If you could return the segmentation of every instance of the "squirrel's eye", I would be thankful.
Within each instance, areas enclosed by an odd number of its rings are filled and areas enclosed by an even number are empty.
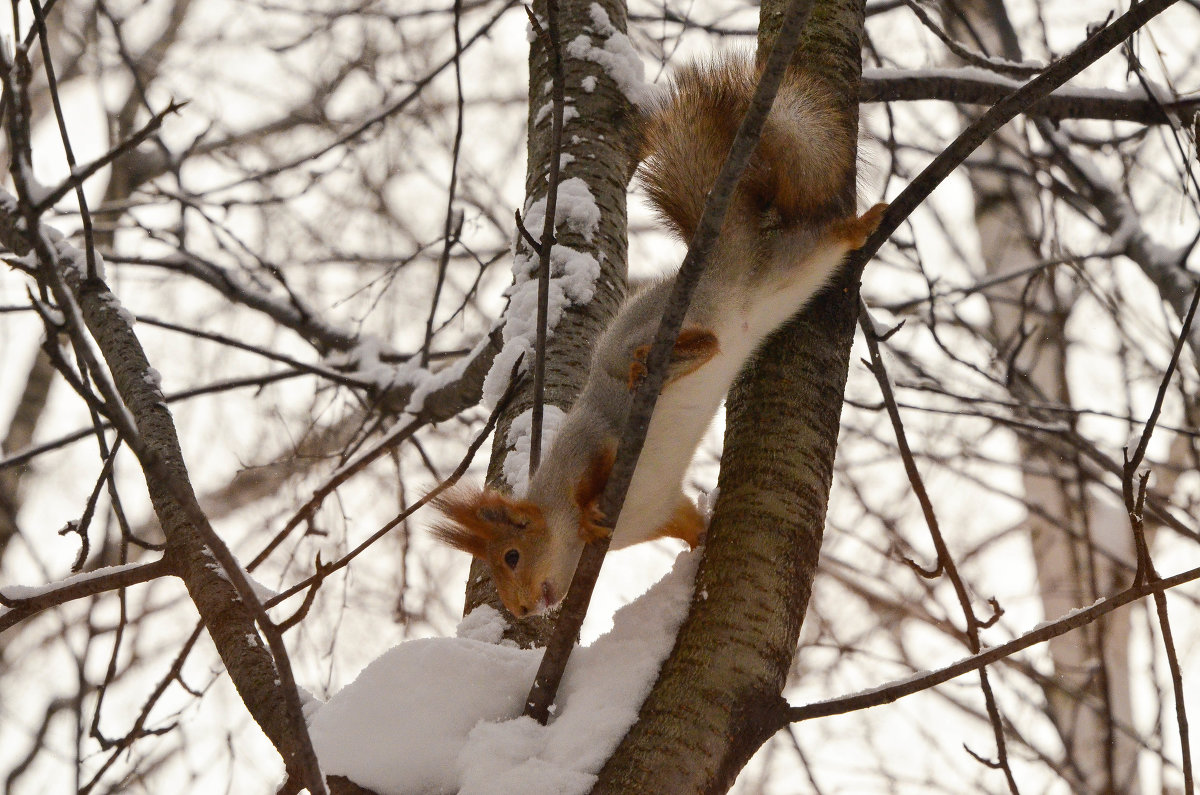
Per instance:
[[[504,553],[503,559],[506,565],[511,569],[515,570],[518,564],[521,555],[517,549],[511,549]]]

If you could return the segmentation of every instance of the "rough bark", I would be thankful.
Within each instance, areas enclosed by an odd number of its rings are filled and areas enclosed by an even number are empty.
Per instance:
[[[626,190],[635,166],[629,127],[633,108],[612,78],[597,63],[568,57],[565,46],[581,34],[601,43],[590,9],[595,4],[604,10],[613,28],[624,34],[627,22],[624,2],[607,0],[594,4],[589,0],[563,0],[558,6],[558,25],[565,77],[565,98],[579,113],[564,125],[562,154],[570,155],[560,169],[560,179],[581,178],[589,187],[600,211],[599,227],[590,241],[564,226],[557,229],[558,242],[596,257],[602,268],[593,299],[586,305],[569,308],[549,335],[546,354],[545,403],[565,409],[573,402],[590,363],[591,344],[614,314],[625,293],[627,243]],[[526,205],[545,196],[551,153],[550,112],[541,112],[550,102],[551,71],[544,43],[536,37],[530,48],[528,164],[526,182]],[[489,483],[502,485],[501,466],[510,449],[508,431],[513,419],[533,405],[532,379],[522,375],[522,385],[497,426],[488,475]],[[503,611],[486,567],[475,561],[467,587],[466,612],[485,603]],[[551,621],[537,617],[521,621],[510,618],[509,638],[524,646],[541,645],[549,635]],[[534,13],[543,21],[547,19],[546,1],[534,3]],[[594,91],[585,91],[581,84],[588,76],[595,79]],[[528,243],[518,238],[518,249],[528,254]],[[522,368],[529,373],[532,363],[526,361]],[[539,237],[541,229],[530,229],[530,233]]]
[[[844,278],[820,296],[808,310],[770,338],[735,385],[727,401],[728,423],[716,506],[689,616],[635,725],[603,769],[594,792],[726,792],[745,763],[778,726],[778,710],[816,570],[830,486],[858,294],[856,277]],[[793,62],[826,79],[845,102],[845,123],[856,126],[863,5],[853,0],[817,0]],[[766,1],[761,10],[760,47],[772,41],[786,4]],[[842,196],[844,209],[854,207],[854,183],[851,177]]]

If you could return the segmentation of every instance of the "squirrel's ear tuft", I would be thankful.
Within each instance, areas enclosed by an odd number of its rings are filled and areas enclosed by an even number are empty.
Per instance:
[[[437,540],[451,547],[468,553],[475,557],[482,559],[486,558],[487,540],[466,527],[450,523],[443,523],[432,527],[431,532]]]
[[[535,532],[545,524],[536,505],[516,500],[493,489],[480,490],[472,487],[455,487],[436,497],[431,503],[446,519],[432,528],[433,535],[443,543],[479,558],[486,558],[489,545],[501,538],[516,536],[529,530]]]
[[[496,536],[496,527],[480,514],[486,512],[486,506],[490,504],[489,493],[472,487],[460,486],[450,489],[435,498],[431,504],[446,520],[432,526],[432,534],[441,542],[479,558],[485,558],[488,543]]]

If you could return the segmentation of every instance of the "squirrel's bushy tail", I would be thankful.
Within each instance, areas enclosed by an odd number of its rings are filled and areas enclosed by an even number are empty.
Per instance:
[[[664,220],[686,243],[696,229],[708,194],[724,162],[756,87],[758,72],[749,56],[729,55],[714,61],[694,63],[677,71],[662,102],[643,121],[640,144],[643,163],[639,174],[651,201]],[[837,105],[824,85],[802,71],[792,70],[785,76],[755,152],[740,182],[732,210],[742,209],[759,214],[774,211],[783,227],[804,219],[826,219],[835,214],[830,204],[842,189],[854,156],[854,140],[848,139]]]

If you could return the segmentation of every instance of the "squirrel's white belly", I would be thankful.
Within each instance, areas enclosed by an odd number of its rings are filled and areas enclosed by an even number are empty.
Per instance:
[[[711,360],[669,386],[658,399],[640,458],[612,539],[613,548],[627,546],[655,537],[655,531],[670,519],[676,509],[683,477],[707,428],[737,374],[763,338],[801,308],[824,284],[844,253],[844,249],[836,246],[822,246],[800,261],[788,280],[778,283],[760,285],[751,298],[747,313],[729,313],[715,330],[720,351]]]
[[[737,373],[753,348],[739,331],[722,329],[718,331],[719,352],[709,361],[692,373],[671,384],[659,397],[648,429],[646,438],[612,541],[613,549],[631,545],[655,537],[655,530],[665,523],[676,510],[683,478],[699,444]]]

